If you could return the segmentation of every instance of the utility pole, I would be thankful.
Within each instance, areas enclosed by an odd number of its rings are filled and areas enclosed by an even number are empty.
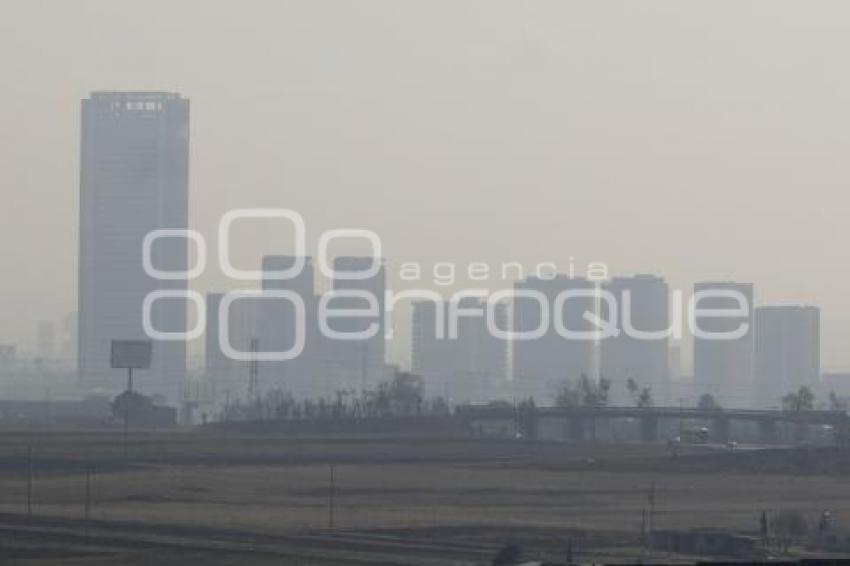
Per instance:
[[[328,523],[330,531],[334,529],[335,515],[335,467],[332,462],[330,465],[329,490],[329,517]]]
[[[86,536],[88,536],[89,525],[91,513],[91,465],[87,463],[85,478],[85,499],[84,510],[85,532]]]
[[[27,515],[32,517],[32,481],[33,469],[32,446],[28,444],[27,451],[27,490],[26,497]]]
[[[152,342],[148,340],[111,340],[110,367],[116,369],[127,369],[128,373],[126,392],[122,395],[124,403],[123,449],[125,461],[127,458],[130,415],[133,393],[133,369],[149,369],[152,353]]]
[[[124,459],[126,460],[128,452],[128,443],[130,414],[130,406],[132,398],[133,382],[133,368],[128,366],[128,378],[126,394],[125,393],[124,414],[123,441],[123,447]]]

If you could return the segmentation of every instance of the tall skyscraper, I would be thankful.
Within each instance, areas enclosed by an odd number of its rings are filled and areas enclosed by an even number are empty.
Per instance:
[[[656,404],[669,401],[668,337],[650,339],[626,330],[657,333],[666,331],[669,327],[669,288],[664,278],[651,275],[637,275],[633,277],[617,277],[604,284],[602,288],[611,293],[617,304],[615,323],[620,332],[616,337],[604,337],[600,342],[600,375],[612,381],[612,398],[617,402],[628,401],[626,383],[632,378],[640,387],[649,387]],[[601,318],[609,320],[608,303],[601,300],[600,306]],[[630,328],[624,327],[627,320]]]
[[[769,407],[780,406],[780,400],[782,396],[803,386],[816,387],[820,381],[820,310],[813,306],[764,306],[755,309],[755,401],[758,406]]]
[[[250,369],[250,362],[233,359],[225,354],[218,339],[221,326],[221,321],[219,308],[224,297],[224,293],[208,293],[206,297],[207,321],[205,336],[205,370],[206,378],[213,390],[218,392],[220,401],[227,395],[234,399],[245,395],[249,387]],[[251,348],[251,340],[257,337],[259,313],[263,311],[259,301],[251,299],[240,299],[231,303],[228,315],[228,338],[231,346],[237,351],[248,352]]]
[[[544,404],[552,401],[561,382],[565,380],[576,381],[584,374],[591,378],[596,377],[596,346],[593,340],[563,337],[559,334],[555,324],[555,317],[560,317],[566,329],[577,332],[591,332],[596,330],[593,324],[584,318],[584,313],[596,313],[596,298],[592,295],[580,297],[576,296],[565,301],[559,312],[555,312],[556,297],[563,292],[572,291],[595,293],[595,283],[584,278],[571,278],[564,275],[558,275],[552,278],[530,277],[515,284],[515,291],[526,290],[539,291],[547,298],[550,323],[545,334],[537,339],[513,341],[513,378],[517,396],[534,396],[538,403]],[[519,296],[514,299],[513,326],[516,332],[528,332],[541,327],[541,306],[535,299]]]
[[[472,376],[471,380],[470,397],[474,401],[476,396],[483,401],[487,401],[505,397],[508,375],[508,360],[509,344],[507,340],[493,335],[488,328],[485,319],[478,320],[472,319],[467,321],[470,337],[469,341],[471,345],[467,359]],[[498,304],[493,306],[495,323],[498,328],[506,330],[510,328],[508,309],[507,304]],[[482,302],[478,304],[483,308],[487,302]]]
[[[142,322],[143,300],[150,292],[162,289],[184,291],[188,285],[180,280],[163,281],[148,277],[143,268],[143,240],[150,231],[157,229],[186,229],[188,224],[189,101],[174,93],[158,92],[96,92],[82,102],[80,188],[78,317],[78,366],[82,383],[117,389],[123,388],[123,373],[109,371],[111,339],[147,339]],[[186,364],[186,344],[181,341],[154,341],[151,371],[141,373],[135,384],[143,391],[163,393],[174,400],[181,390]],[[186,331],[186,299],[161,299],[153,305],[151,320],[154,329],[164,332]],[[162,238],[152,248],[152,264],[159,270],[183,271],[187,269],[187,241],[181,238]]]
[[[508,343],[489,332],[484,314],[486,303],[474,298],[467,297],[460,301],[459,308],[482,311],[482,317],[466,316],[458,318],[457,338],[449,338],[448,328],[449,314],[449,302],[418,301],[413,304],[411,358],[413,372],[423,377],[427,393],[433,396],[445,396],[454,401],[489,401],[500,397],[506,385]],[[498,328],[506,330],[508,326],[506,305],[496,305],[495,320]],[[442,338],[438,338],[438,314],[442,310]]]
[[[258,337],[260,351],[288,351],[295,346],[297,337],[296,332],[303,332],[303,351],[294,360],[262,362],[260,366],[261,386],[266,387],[277,387],[309,393],[304,388],[313,372],[313,367],[320,354],[321,341],[319,339],[317,325],[317,305],[312,258],[304,257],[302,272],[289,279],[275,279],[264,277],[262,285],[264,291],[279,290],[292,291],[300,297],[304,304],[304,320],[300,324],[296,319],[296,308],[289,300],[269,298],[260,302]],[[298,259],[293,256],[274,255],[264,257],[262,267],[264,273],[291,269]]]
[[[747,310],[745,315],[738,317],[697,316],[695,321],[698,328],[706,332],[716,334],[729,334],[740,328],[743,323],[748,330],[740,337],[733,339],[694,338],[694,380],[697,396],[706,393],[711,394],[724,407],[746,407],[751,404],[753,391],[753,285],[749,283],[727,282],[703,282],[694,284],[694,292],[737,292],[744,301],[739,301],[732,297],[708,296],[697,303],[697,309],[736,309],[742,306]]]
[[[331,340],[329,346],[333,361],[351,376],[349,387],[373,386],[384,378],[385,372],[385,296],[386,284],[383,260],[379,258],[343,256],[334,259],[334,270],[337,275],[333,281],[333,291],[348,290],[364,291],[373,294],[377,303],[379,315],[375,319],[359,318],[337,318],[329,321],[329,326],[332,330],[351,333],[365,331],[372,324],[378,324],[377,333],[369,339],[352,341]],[[331,301],[330,307],[334,309],[365,309],[369,306],[365,299],[356,297],[340,297]],[[364,279],[348,279],[338,275],[353,272],[364,273],[371,268],[376,260],[381,264],[376,274]]]

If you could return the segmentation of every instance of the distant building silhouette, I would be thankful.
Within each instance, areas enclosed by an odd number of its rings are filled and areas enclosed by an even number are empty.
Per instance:
[[[322,388],[324,382],[334,380],[330,377],[335,371],[331,364],[322,363],[328,355],[326,344],[319,335],[317,320],[318,298],[315,291],[315,274],[311,257],[304,257],[302,270],[290,279],[276,279],[264,276],[262,283],[263,290],[284,290],[296,293],[304,303],[304,316],[303,325],[297,324],[295,306],[289,300],[268,298],[258,302],[258,338],[261,351],[284,351],[293,348],[296,342],[296,329],[303,334],[304,346],[302,352],[293,360],[265,362],[260,363],[261,384],[263,388],[282,388],[301,396],[328,394],[332,393]],[[273,255],[263,258],[262,269],[264,273],[287,270],[294,266],[299,258],[293,256]]]
[[[219,341],[219,335],[221,328],[220,308],[224,293],[208,293],[206,297],[207,317],[207,325],[205,335],[205,371],[208,384],[213,390],[213,395],[220,401],[244,397],[247,390],[249,378],[248,362],[234,359],[225,354]],[[238,351],[248,352],[251,348],[251,340],[258,334],[257,313],[260,309],[257,301],[249,299],[240,299],[231,303],[228,319],[228,336],[231,346]]]
[[[610,316],[607,301],[600,301],[600,313],[603,320],[612,320],[620,331],[619,336],[602,338],[599,345],[600,375],[612,381],[612,397],[615,402],[622,402],[625,398],[627,380],[633,379],[640,388],[649,387],[656,403],[668,401],[670,388],[668,338],[643,339],[625,331],[624,322],[628,320],[630,328],[637,331],[662,333],[669,329],[669,290],[667,282],[663,278],[651,275],[637,275],[633,277],[616,277],[603,284],[603,288],[612,294],[616,302],[616,319]]]
[[[813,306],[764,306],[755,309],[755,381],[756,403],[760,406],[781,406],[780,397],[805,385],[816,389],[820,379],[820,310]]]
[[[123,374],[109,371],[110,343],[111,339],[146,339],[142,323],[142,305],[146,294],[159,289],[186,290],[185,281],[161,281],[148,277],[143,270],[142,249],[144,237],[153,229],[186,229],[188,224],[189,101],[174,93],[158,92],[96,92],[82,102],[80,185],[78,317],[78,367],[82,384],[123,389]],[[173,400],[179,393],[185,373],[186,347],[184,341],[154,342],[151,370],[141,373],[136,383],[140,389],[165,394]],[[152,250],[153,265],[160,270],[183,271],[187,268],[187,242],[179,237],[159,240]],[[159,300],[152,311],[152,324],[158,330],[166,332],[184,331],[186,327],[186,299]]]
[[[697,327],[706,332],[715,333],[733,332],[743,324],[747,324],[747,332],[739,338],[732,340],[717,340],[694,337],[694,383],[697,396],[704,393],[711,394],[723,407],[745,407],[751,404],[753,389],[753,285],[749,283],[727,282],[703,282],[695,284],[694,291],[736,291],[744,297],[748,314],[738,318],[700,316],[696,318]],[[740,307],[739,302],[732,298],[714,297],[706,297],[696,306],[700,309],[730,309]]]
[[[596,343],[592,340],[567,339],[558,333],[554,322],[555,316],[560,316],[566,328],[572,331],[590,332],[596,330],[593,324],[584,318],[585,312],[596,313],[596,299],[591,296],[583,298],[571,298],[564,303],[561,313],[554,313],[555,299],[558,294],[568,290],[595,291],[595,283],[584,278],[571,278],[564,275],[558,275],[552,278],[529,277],[516,283],[515,290],[529,290],[541,292],[548,300],[550,323],[544,336],[529,340],[517,340],[513,342],[513,378],[516,394],[523,397],[532,396],[540,403],[551,402],[562,380],[577,380],[584,374],[594,378],[596,374]],[[541,327],[541,311],[539,302],[531,298],[518,296],[514,299],[513,326],[516,332],[527,332]]]
[[[375,318],[332,318],[329,322],[329,327],[334,331],[350,333],[364,331],[372,324],[378,324],[377,334],[368,339],[355,341],[334,339],[328,342],[329,358],[348,375],[348,386],[359,389],[363,386],[374,386],[386,377],[385,352],[385,301],[386,281],[385,270],[382,258],[342,256],[334,259],[333,268],[337,275],[333,281],[333,290],[358,290],[373,294],[377,302],[379,316]],[[369,305],[365,299],[352,297],[339,297],[330,301],[329,308],[336,310],[343,309],[365,310]],[[366,272],[376,260],[381,265],[376,275],[364,279],[343,279],[338,274],[349,272]]]
[[[501,398],[507,384],[508,341],[495,336],[488,331],[486,319],[482,317],[458,317],[457,338],[451,340],[448,334],[449,306],[448,302],[418,301],[413,304],[411,352],[412,372],[423,377],[427,394],[431,396],[443,396],[456,402],[481,402]],[[495,322],[501,330],[508,330],[508,316],[506,304],[495,305]],[[483,314],[487,303],[474,298],[466,297],[460,301],[459,308],[480,308]],[[438,309],[442,310],[443,338],[437,338]]]
[[[153,398],[138,393],[134,391],[124,391],[115,397],[112,403],[112,415],[115,420],[121,422],[127,420],[130,427],[137,428],[147,428],[152,429],[174,427],[177,423],[177,408],[157,405]]]

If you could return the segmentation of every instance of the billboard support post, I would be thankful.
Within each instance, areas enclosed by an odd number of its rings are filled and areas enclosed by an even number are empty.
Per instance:
[[[152,355],[152,344],[150,340],[111,340],[111,351],[110,364],[112,368],[127,369],[128,373],[127,387],[124,396],[123,450],[125,461],[127,457],[130,415],[133,392],[133,369],[149,369]]]

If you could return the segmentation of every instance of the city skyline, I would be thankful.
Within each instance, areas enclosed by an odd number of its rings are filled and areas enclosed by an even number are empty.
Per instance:
[[[837,0],[641,1],[517,0],[245,0],[3,0],[0,36],[1,93],[0,205],[0,480],[4,488],[0,526],[0,562],[98,564],[519,565],[830,562],[850,553],[850,303],[847,298],[850,158],[850,2]]]
[[[818,307],[767,305],[755,307],[753,285],[733,282],[704,282],[694,285],[699,292],[738,290],[746,297],[748,329],[743,338],[725,342],[706,341],[701,348],[701,372],[682,383],[675,368],[668,368],[670,354],[679,344],[670,342],[675,317],[670,315],[670,293],[664,278],[646,274],[592,283],[586,279],[554,274],[547,278],[532,277],[517,284],[517,289],[537,289],[549,296],[572,289],[606,291],[619,308],[617,317],[608,319],[607,300],[594,307],[592,302],[580,303],[563,312],[568,326],[579,322],[583,307],[616,325],[622,335],[571,344],[550,329],[542,339],[523,343],[497,337],[483,322],[484,301],[468,297],[458,300],[457,336],[452,337],[449,303],[439,296],[413,302],[411,369],[425,379],[425,388],[433,394],[453,392],[451,398],[477,401],[528,396],[548,400],[565,380],[576,382],[583,373],[593,379],[604,377],[613,383],[612,402],[625,405],[631,402],[625,387],[631,380],[640,388],[647,388],[657,402],[675,403],[672,387],[681,393],[683,385],[694,388],[690,395],[709,393],[726,406],[775,406],[783,394],[801,386],[821,388],[819,360],[819,315],[808,327],[776,342],[777,325],[763,323],[759,313],[819,313]],[[303,270],[291,280],[263,280],[263,289],[291,289],[307,301],[306,349],[296,360],[269,365],[264,375],[265,388],[280,386],[300,396],[319,390],[327,394],[361,384],[362,361],[340,358],[332,340],[317,333],[313,317],[322,294],[315,284],[313,257],[302,257]],[[496,326],[521,332],[540,320],[523,319],[523,303],[516,301],[513,323],[509,322],[505,303],[500,303]],[[263,309],[263,315],[282,322],[278,334],[291,333],[293,316],[288,307],[271,305]],[[270,274],[296,265],[294,257],[270,256],[263,259],[263,272]],[[717,320],[710,316],[697,323],[710,332],[730,331],[738,322]],[[732,304],[713,298],[704,298],[700,308],[732,308]],[[375,258],[345,258],[344,263],[370,268]],[[266,323],[255,327],[261,343],[274,333]],[[805,366],[814,354],[816,366],[803,376],[796,368]],[[771,365],[768,372],[759,369],[764,359]],[[789,339],[800,343],[786,353]],[[381,343],[384,332],[378,332],[373,340]],[[633,331],[660,335],[643,337]],[[217,304],[219,293],[208,295]],[[536,359],[534,368],[523,360]],[[442,319],[436,317],[436,309],[442,309]],[[434,326],[442,320],[442,333]],[[799,361],[792,352],[805,354]],[[286,349],[293,342],[284,339]],[[508,363],[508,349],[514,353]],[[397,328],[387,332],[390,337]]]
[[[190,2],[140,14],[146,26],[131,25],[107,4],[94,1],[79,9],[58,3],[49,18],[39,6],[22,2],[2,34],[3,52],[33,54],[18,75],[18,88],[3,95],[12,136],[0,154],[12,204],[2,212],[3,253],[18,270],[5,284],[0,304],[14,324],[0,323],[0,342],[33,352],[38,321],[62,319],[75,306],[76,190],[79,125],[77,101],[98,88],[178,91],[193,100],[190,226],[210,235],[223,211],[242,206],[284,206],[301,211],[315,231],[356,224],[374,229],[386,240],[386,258],[412,258],[424,263],[517,260],[525,264],[604,261],[615,274],[661,273],[673,288],[690,289],[695,281],[722,279],[754,282],[764,303],[818,304],[823,312],[823,367],[849,368],[850,314],[841,284],[848,274],[827,243],[843,241],[847,166],[843,158],[844,100],[850,85],[838,72],[844,38],[836,17],[783,2],[770,5],[775,18],[766,24],[756,11],[668,7],[672,19],[658,18],[658,10],[628,7],[629,17],[612,23],[604,7],[548,4],[533,8],[502,4],[443,23],[436,8],[416,7],[409,18],[377,7],[339,8],[347,15],[329,23],[319,7],[262,7],[258,18],[204,6],[210,18],[226,27],[234,45],[223,45],[218,34],[189,27],[200,6]],[[270,227],[233,244],[241,263],[257,266],[262,255],[289,252],[274,247],[275,229]],[[198,283],[198,289],[228,288],[226,277],[214,272]],[[100,20],[101,39],[69,33]],[[299,64],[293,52],[314,53],[310,66]],[[41,234],[22,247],[16,243],[34,229]],[[611,46],[634,43],[642,49],[611,51]],[[389,265],[387,286],[399,286]],[[268,243],[268,250],[249,246],[250,240]],[[749,29],[762,29],[757,42]],[[148,33],[158,37],[152,50]]]

